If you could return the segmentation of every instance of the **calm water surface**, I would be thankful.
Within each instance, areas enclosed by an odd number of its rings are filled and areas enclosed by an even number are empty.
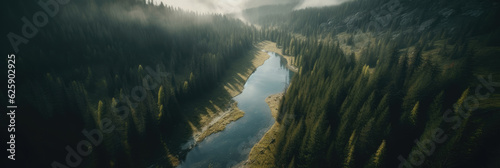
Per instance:
[[[280,56],[274,53],[269,52],[270,58],[254,72],[248,79],[241,94],[233,99],[238,102],[238,107],[245,112],[245,116],[238,120],[227,125],[224,131],[211,135],[191,149],[187,154],[186,158],[178,168],[219,167],[225,168],[233,166],[242,161],[246,160],[251,149],[262,137],[275,122],[270,113],[269,107],[265,101],[266,97],[283,91],[288,85],[293,72],[287,69]]]

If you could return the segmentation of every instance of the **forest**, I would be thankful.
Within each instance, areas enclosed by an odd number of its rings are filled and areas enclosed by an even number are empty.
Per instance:
[[[19,160],[31,160],[20,164],[25,167],[49,166],[62,168],[67,167],[175,167],[185,154],[181,147],[191,134],[187,117],[183,109],[219,85],[229,66],[253,49],[254,45],[265,40],[274,41],[284,55],[293,57],[292,64],[300,69],[293,77],[280,103],[277,121],[283,126],[275,140],[274,167],[500,167],[500,147],[497,143],[500,139],[500,93],[500,24],[497,20],[500,16],[499,3],[491,0],[464,1],[428,0],[352,0],[339,5],[315,8],[294,9],[295,4],[270,5],[243,10],[245,21],[222,14],[210,14],[187,11],[161,3],[142,0],[75,0],[59,6],[57,16],[48,18],[50,23],[36,31],[28,43],[21,43],[16,51],[17,73],[18,96],[17,101],[24,113],[18,113],[18,126]],[[24,16],[32,16],[34,11],[42,10],[38,4],[31,1],[8,1],[9,8],[1,11],[10,32],[21,34]],[[113,123],[113,131],[102,135],[99,145],[85,145],[85,150],[94,152],[76,160],[68,159],[68,153],[78,148],[82,139],[96,138],[97,134],[87,135],[94,130],[104,131],[108,123]],[[7,96],[1,93],[0,101],[7,102]],[[3,118],[0,125],[9,125]]]
[[[391,1],[365,1],[361,0],[332,7],[314,8],[297,11],[284,15],[274,14],[261,18],[261,24],[267,26],[273,40],[282,48],[284,54],[295,56],[295,62],[300,68],[299,74],[294,76],[281,104],[278,120],[284,127],[276,138],[277,148],[274,154],[276,167],[473,167],[498,167],[499,149],[497,143],[498,139],[499,99],[493,88],[498,87],[499,37],[499,24],[492,21],[499,16],[498,4],[485,9],[479,18],[462,14],[467,12],[466,2],[431,1],[400,1],[398,15],[403,17],[392,18],[385,28],[371,27],[367,24],[373,17],[363,16],[371,9],[379,9]],[[436,18],[433,13],[444,8],[456,13]],[[492,1],[483,1],[468,5],[488,6]],[[422,8],[433,6],[429,11]],[[418,19],[411,20],[410,14]]]
[[[205,15],[162,5],[154,5],[144,1],[126,0],[122,1],[108,0],[75,1],[59,7],[59,13],[26,44],[19,45],[17,56],[17,73],[23,75],[17,78],[19,96],[17,100],[25,113],[18,113],[18,119],[30,124],[19,124],[18,144],[28,144],[18,148],[21,160],[29,158],[30,162],[23,163],[28,167],[43,165],[58,167],[58,163],[66,165],[67,145],[75,150],[79,141],[86,138],[81,130],[90,131],[103,125],[102,121],[112,122],[115,127],[111,133],[106,134],[99,146],[88,146],[94,152],[83,159],[79,167],[146,167],[154,163],[171,166],[170,160],[161,158],[166,155],[177,157],[180,147],[181,136],[186,135],[186,121],[181,110],[186,103],[204,94],[204,90],[215,87],[228,65],[249,50],[259,37],[258,32],[254,27],[248,26],[236,19],[217,14]],[[12,1],[8,10],[2,12],[10,18],[9,22],[16,23],[21,22],[20,17],[32,15],[31,11],[37,11],[41,8],[35,3],[23,1]],[[2,102],[7,102],[7,96],[2,96]]]

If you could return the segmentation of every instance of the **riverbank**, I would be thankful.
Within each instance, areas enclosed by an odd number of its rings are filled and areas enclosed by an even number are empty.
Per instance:
[[[210,135],[224,130],[227,124],[237,120],[245,115],[245,113],[237,107],[237,103],[236,102],[232,104],[230,108],[214,118],[213,118],[211,122],[202,128],[202,130],[195,134],[194,137],[195,142],[198,143]]]
[[[276,43],[269,41],[264,41],[264,43],[263,50],[266,51],[273,52],[278,54],[283,58],[285,59],[286,63],[288,69],[296,73],[297,73],[299,69],[294,64],[294,57],[286,55],[282,53],[282,49],[278,48],[276,45]]]
[[[282,129],[281,125],[276,121],[269,130],[265,134],[260,140],[260,141],[253,146],[250,152],[247,160],[239,164],[237,167],[245,167],[249,168],[260,167],[275,167],[275,161],[274,154],[276,149],[276,145],[275,140],[277,135]],[[299,69],[293,65],[293,61],[294,57],[289,56],[282,53],[281,49],[277,48],[275,43],[266,41],[264,48],[265,51],[274,52],[278,54],[284,58],[286,62],[288,69],[296,73],[297,73]],[[272,117],[276,120],[279,111],[279,106],[284,95],[284,93],[279,93],[267,97],[265,100],[268,105],[271,111]]]
[[[229,68],[225,72],[225,76],[221,81],[216,88],[187,105],[185,111],[185,116],[192,134],[192,144],[188,144],[186,148],[190,148],[197,144],[210,135],[221,131],[225,129],[226,125],[244,116],[244,112],[240,110],[232,99],[233,98],[241,93],[247,80],[254,71],[260,66],[270,57],[267,53],[263,51],[270,42],[265,41],[254,45],[254,48],[241,58],[232,62]]]
[[[258,143],[253,146],[249,154],[248,160],[242,163],[241,167],[275,167],[274,162],[274,155],[276,147],[275,139],[277,135],[281,128],[280,124],[276,121],[269,130],[262,138]],[[270,96],[265,99],[266,103],[270,106],[271,113],[275,120],[276,120],[280,103],[284,93],[279,93]]]
[[[264,41],[254,45],[253,49],[241,58],[232,62],[230,66],[225,72],[225,76],[221,81],[216,88],[209,91],[207,93],[185,106],[184,112],[187,123],[184,130],[191,130],[189,135],[184,135],[191,139],[189,142],[182,145],[181,150],[185,152],[188,151],[209,136],[216,133],[224,130],[228,124],[239,119],[245,115],[243,111],[239,109],[236,102],[234,102],[233,98],[239,95],[243,91],[245,83],[252,73],[267,60],[271,56],[266,52],[268,51],[282,54],[280,49],[276,47],[276,43],[269,41]],[[283,58],[290,60],[293,58],[288,56],[283,56]],[[177,166],[180,162],[176,161],[174,166]],[[290,67],[291,65],[291,61],[287,61]]]
[[[233,63],[226,73],[227,73],[226,77],[222,80],[221,85],[214,92],[216,93],[209,95],[210,99],[208,103],[202,103],[205,104],[197,107],[203,107],[195,110],[204,110],[199,117],[200,118],[198,127],[190,123],[191,128],[194,132],[193,137],[195,141],[195,144],[201,142],[202,140],[210,135],[224,130],[226,125],[244,116],[244,112],[240,110],[232,99],[241,93],[244,87],[246,81],[255,70],[256,68],[260,66],[269,58],[268,51],[276,53],[280,55],[286,60],[288,68],[296,73],[299,69],[292,64],[293,57],[284,55],[278,47],[276,47],[276,43],[269,41],[264,41],[255,45],[253,50],[243,58]],[[221,105],[227,106],[227,104],[232,104],[226,109],[220,109]],[[227,92],[227,95],[220,95],[224,92]],[[231,98],[228,101],[227,98]]]

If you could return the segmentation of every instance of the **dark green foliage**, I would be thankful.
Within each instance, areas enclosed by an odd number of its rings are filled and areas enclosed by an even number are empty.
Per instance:
[[[249,19],[262,25],[261,31],[229,17],[220,15],[202,15],[165,6],[153,6],[150,1],[121,0],[99,0],[75,1],[60,8],[61,12],[27,44],[21,44],[17,59],[18,81],[19,97],[24,113],[19,113],[19,117],[29,124],[19,124],[22,131],[19,135],[20,151],[32,151],[21,157],[33,158],[32,165],[50,165],[54,160],[63,162],[67,152],[63,149],[67,145],[74,146],[83,139],[82,130],[98,128],[103,119],[110,119],[116,127],[112,133],[106,134],[102,144],[93,148],[93,153],[84,159],[82,167],[146,167],[151,166],[172,167],[167,155],[181,155],[176,135],[188,127],[182,112],[185,103],[203,94],[205,90],[215,87],[229,64],[247,51],[253,43],[264,39],[276,42],[285,54],[294,56],[294,63],[301,68],[293,78],[280,106],[278,120],[283,126],[283,131],[276,136],[277,151],[275,155],[277,167],[398,167],[398,156],[408,157],[412,152],[420,150],[415,140],[423,141],[432,137],[435,129],[440,128],[447,133],[448,140],[438,145],[435,152],[421,164],[426,167],[466,167],[498,165],[498,145],[499,118],[497,102],[487,109],[476,110],[458,124],[445,122],[443,115],[449,108],[453,114],[460,114],[460,106],[479,83],[474,75],[498,70],[499,16],[498,3],[487,1],[436,1],[430,0],[412,1],[400,0],[402,10],[391,14],[391,19],[380,27],[369,24],[377,20],[376,16],[386,14],[382,8],[390,0],[358,0],[335,6],[291,11],[293,4],[281,6],[280,12],[271,11],[273,7],[247,10],[246,14],[262,13]],[[20,18],[40,9],[34,2],[14,1],[4,12],[9,30],[19,30]],[[132,99],[132,90],[151,74],[151,70],[170,73],[160,79],[150,79],[159,85],[141,95],[140,103]],[[360,44],[358,35],[365,35],[367,43]],[[348,35],[345,41],[338,40],[338,34]],[[32,144],[27,138],[38,140],[41,144]]]
[[[497,125],[495,121],[486,117],[474,116],[463,120],[456,130],[451,127],[454,123],[444,122],[443,113],[449,108],[453,109],[455,102],[460,106],[467,95],[464,91],[469,87],[475,88],[477,82],[472,74],[479,69],[486,69],[476,60],[479,48],[485,49],[485,44],[477,45],[476,40],[495,39],[499,26],[487,31],[479,29],[478,25],[488,24],[483,18],[479,23],[468,17],[456,16],[448,23],[457,27],[457,32],[447,32],[433,24],[424,31],[409,32],[404,30],[424,22],[417,20],[408,26],[397,25],[377,31],[368,29],[367,33],[375,34],[373,41],[365,44],[356,61],[353,54],[346,56],[340,47],[344,42],[348,47],[357,45],[352,37],[362,32],[351,32],[352,29],[326,28],[322,25],[329,20],[341,21],[352,14],[368,11],[364,7],[381,5],[384,1],[372,1],[366,4],[360,4],[367,1],[357,1],[334,7],[301,10],[280,18],[285,21],[271,21],[275,16],[260,21],[280,28],[271,29],[279,35],[268,37],[277,42],[287,54],[291,54],[298,59],[300,70],[294,77],[281,105],[278,120],[285,128],[278,136],[277,142],[280,146],[275,154],[277,166],[282,167],[292,165],[296,167],[397,167],[400,163],[398,156],[408,157],[411,152],[421,148],[413,141],[431,139],[436,128],[441,128],[448,133],[448,141],[437,145],[436,152],[426,157],[422,165],[426,167],[442,167],[459,166],[463,164],[472,165],[480,158],[490,158],[488,162],[480,165],[495,164],[491,159],[499,157],[498,153],[487,157],[479,152],[489,148],[480,144],[490,139],[498,139],[494,132],[484,133],[485,125]],[[287,30],[307,36],[307,40],[300,40],[282,35]],[[344,32],[348,35],[346,41],[328,43],[329,38],[336,39],[336,34]],[[483,11],[486,15],[497,13],[493,7]],[[400,1],[406,5],[405,9],[413,9],[409,1]],[[367,22],[359,22],[358,30],[362,30]],[[434,17],[422,13],[420,19]],[[422,6],[424,2],[418,1],[413,5]],[[438,6],[447,7],[448,3],[438,3]],[[461,22],[455,22],[457,18],[465,19]],[[490,114],[497,119],[499,114]],[[485,38],[482,34],[495,37]],[[451,6],[454,10],[460,6]],[[480,109],[476,111],[487,111],[487,109]],[[316,137],[319,133],[325,136]]]
[[[203,15],[183,11],[169,7],[148,5],[140,1],[96,1],[73,1],[61,7],[56,17],[52,18],[47,26],[40,28],[36,37],[31,39],[28,44],[21,44],[17,56],[17,73],[21,75],[17,79],[19,91],[17,100],[22,103],[25,113],[20,115],[31,124],[22,124],[27,127],[20,134],[34,132],[52,132],[48,135],[24,135],[36,141],[46,141],[45,145],[24,143],[32,152],[21,157],[38,158],[29,165],[49,165],[54,161],[65,163],[65,145],[73,147],[81,140],[86,140],[80,131],[98,128],[103,119],[110,119],[115,127],[115,131],[105,135],[102,145],[93,147],[92,155],[83,158],[82,167],[142,167],[147,167],[153,164],[169,167],[171,163],[166,158],[168,154],[178,157],[182,137],[173,137],[180,132],[187,132],[178,125],[188,125],[182,113],[182,106],[215,86],[230,63],[247,52],[258,39],[258,31],[236,19],[220,15]],[[16,1],[11,4],[5,13],[13,20],[11,25],[21,25],[19,18],[40,10],[35,2]],[[153,87],[142,92],[136,88],[143,88],[145,80]],[[18,30],[19,26],[13,27],[11,31]]]

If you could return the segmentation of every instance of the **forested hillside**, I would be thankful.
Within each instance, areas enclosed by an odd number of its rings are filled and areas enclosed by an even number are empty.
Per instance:
[[[300,68],[299,73],[294,76],[281,104],[278,122],[284,127],[276,138],[275,167],[478,167],[499,167],[500,149],[496,143],[500,138],[498,133],[500,114],[500,97],[497,91],[500,79],[498,64],[500,60],[499,25],[495,18],[500,17],[498,3],[491,1],[386,1],[382,0],[370,1],[359,0],[332,7],[314,8],[296,11],[285,15],[273,14],[260,20],[266,36],[277,42],[285,54],[295,56],[295,62]]]
[[[202,104],[213,100],[203,100],[222,86],[238,87],[224,80],[232,66],[245,67],[242,62],[254,60],[242,56],[256,51],[255,44],[264,40],[273,41],[298,69],[290,82],[279,105],[277,120],[281,128],[266,145],[273,144],[272,163],[276,167],[500,167],[500,93],[500,21],[500,3],[493,0],[353,0],[334,6],[317,8],[295,9],[302,1],[294,0],[287,4],[282,2],[243,10],[244,21],[230,17],[237,14],[204,14],[186,11],[148,0],[64,0],[45,1],[7,1],[8,7],[1,11],[5,24],[3,28],[8,52],[15,53],[17,96],[14,100],[19,107],[16,120],[17,164],[26,167],[173,167],[179,165],[192,147],[189,140],[194,137],[192,127],[201,127],[196,108],[206,110]],[[244,135],[251,138],[232,151],[245,158],[258,135]],[[192,165],[234,165],[236,161],[223,158],[214,164],[196,156]],[[243,73],[235,72],[239,76],[231,80],[245,84]],[[8,98],[3,92],[0,96],[0,102],[8,103]],[[9,120],[1,118],[1,125],[8,125]],[[234,103],[222,102],[231,107],[237,107]],[[260,149],[256,153],[263,154],[265,149]],[[231,96],[223,101],[231,101]],[[219,104],[218,109],[226,108]]]
[[[17,116],[25,123],[19,124],[18,145],[19,160],[30,159],[26,166],[63,164],[67,165],[68,146],[75,150],[79,148],[92,150],[92,155],[84,156],[80,165],[77,159],[73,162],[81,167],[146,167],[155,164],[171,167],[171,161],[177,159],[183,136],[190,136],[190,130],[186,130],[187,121],[181,112],[184,105],[215,86],[229,64],[249,50],[258,37],[256,29],[244,24],[239,20],[220,15],[203,15],[192,12],[186,12],[162,5],[155,6],[142,1],[126,0],[97,0],[81,1],[75,0],[65,4],[59,4],[58,10],[46,26],[38,28],[36,32],[27,31],[34,34],[28,43],[20,43],[16,54],[18,79],[18,102],[23,109]],[[10,31],[22,36],[22,16],[31,16],[42,9],[35,1],[9,1],[9,8],[1,13],[8,18]],[[78,143],[88,139],[81,131],[104,130],[102,125],[113,124],[113,131],[105,134],[103,140],[96,145],[80,147]],[[2,96],[2,102],[7,102],[6,96]],[[93,138],[99,138],[96,133]]]

